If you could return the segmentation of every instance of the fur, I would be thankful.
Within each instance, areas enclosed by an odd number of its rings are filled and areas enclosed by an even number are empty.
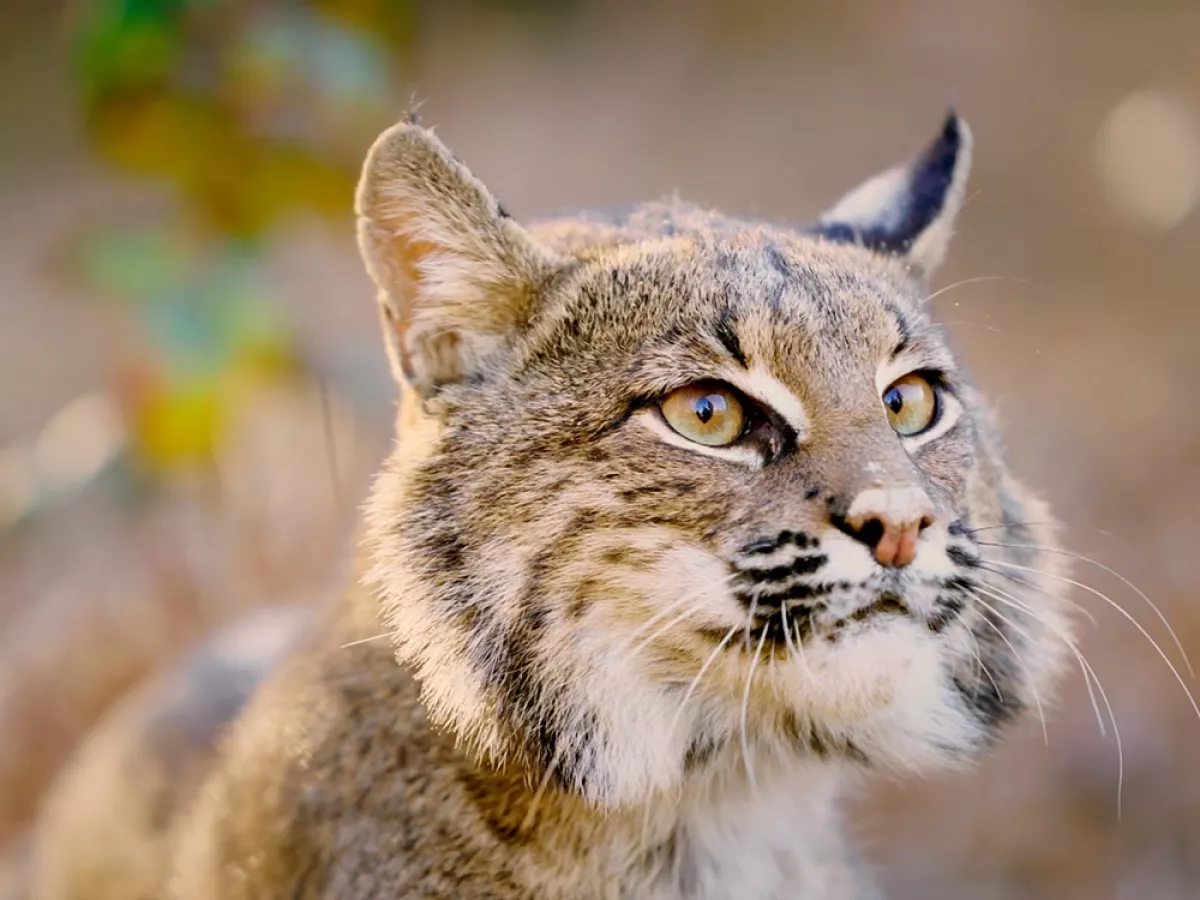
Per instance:
[[[953,113],[925,153],[849,195],[808,230],[748,222],[677,202],[650,203],[621,216],[584,215],[523,228],[430,132],[409,121],[384,132],[368,155],[357,197],[361,253],[378,289],[384,333],[399,385],[398,441],[366,504],[360,586],[266,678],[178,818],[165,827],[174,862],[163,891],[174,900],[293,898],[789,898],[851,900],[875,896],[870,879],[843,838],[835,800],[847,774],[875,769],[922,772],[972,761],[1024,711],[1047,702],[1071,632],[1052,578],[1014,580],[1006,562],[1054,574],[1058,557],[1044,507],[1008,473],[984,403],[924,304],[963,199],[972,146],[969,127]],[[657,400],[689,382],[730,383],[756,411],[752,429],[726,448],[692,444],[662,417]],[[880,394],[899,375],[929,371],[941,394],[940,418],[924,435],[902,439],[889,425]],[[921,520],[912,564],[884,567],[871,555],[870,525],[907,517]],[[1046,551],[989,547],[991,542],[1042,546]]]

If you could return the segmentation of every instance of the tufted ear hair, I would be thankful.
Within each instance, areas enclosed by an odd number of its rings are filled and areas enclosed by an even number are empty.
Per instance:
[[[877,252],[901,258],[921,275],[928,277],[943,261],[953,232],[954,222],[963,205],[972,156],[972,135],[967,123],[951,109],[940,133],[915,160],[877,175],[847,194],[819,218],[813,232],[830,240],[857,244]]]
[[[409,120],[391,127],[378,138],[367,155],[356,193],[359,249],[367,269],[377,287],[385,337],[394,372],[426,398],[446,384],[482,377],[530,318],[538,289],[565,261],[535,241],[531,235],[510,218],[486,187],[428,130]]]

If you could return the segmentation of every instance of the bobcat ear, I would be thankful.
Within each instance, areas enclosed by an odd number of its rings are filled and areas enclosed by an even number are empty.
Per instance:
[[[830,240],[858,244],[874,251],[900,257],[927,278],[939,266],[945,257],[955,220],[964,202],[972,152],[972,137],[968,124],[951,109],[939,135],[915,160],[875,176],[846,195],[820,218],[813,231]]]
[[[482,376],[530,318],[538,286],[566,262],[539,244],[507,214],[485,187],[431,132],[412,122],[403,122],[382,133],[368,153],[356,193],[359,247],[366,267],[378,289],[386,343],[395,373],[427,398],[444,385]]]

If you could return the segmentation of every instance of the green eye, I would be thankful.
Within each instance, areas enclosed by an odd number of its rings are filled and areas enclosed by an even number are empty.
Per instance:
[[[903,436],[914,436],[928,429],[937,418],[938,408],[937,392],[928,379],[918,373],[912,373],[897,380],[884,391],[882,398],[890,423],[895,431]]]

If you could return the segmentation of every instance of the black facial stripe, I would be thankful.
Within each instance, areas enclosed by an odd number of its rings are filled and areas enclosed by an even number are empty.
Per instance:
[[[783,530],[774,537],[766,537],[757,539],[748,543],[741,548],[741,553],[749,555],[768,554],[777,550],[788,544],[792,544],[801,549],[816,547],[819,543],[815,537],[804,532],[795,532],[788,530]]]
[[[968,594],[976,586],[969,578],[962,576],[955,575],[946,577],[940,582],[940,586],[945,589],[957,593]]]
[[[748,606],[757,605],[765,610],[777,607],[784,603],[817,599],[838,590],[848,590],[851,586],[849,582],[830,582],[818,583],[796,582],[781,590],[758,592],[740,591],[735,594],[736,599]]]
[[[828,557],[823,554],[811,554],[796,557],[792,562],[769,568],[760,568],[750,567],[738,569],[739,574],[748,580],[757,583],[766,583],[779,582],[793,576],[800,575],[812,574],[820,570],[828,561]]]
[[[926,623],[930,631],[937,633],[941,633],[952,623],[957,620],[966,607],[966,602],[960,597],[953,595],[939,595],[935,602],[935,612],[928,618]]]
[[[885,303],[887,310],[894,320],[901,339],[893,352],[893,360],[912,344],[913,340],[912,328],[898,305],[890,301]]]
[[[748,362],[735,329],[733,317],[729,310],[724,309],[713,326],[714,334],[733,359],[744,368],[748,368]]]
[[[778,545],[775,539],[764,538],[755,541],[748,544],[743,547],[741,552],[748,555],[761,554],[763,555],[773,553],[778,549]]]
[[[946,553],[950,560],[957,565],[967,568],[978,568],[981,562],[977,555],[961,546],[952,544],[947,546]]]

